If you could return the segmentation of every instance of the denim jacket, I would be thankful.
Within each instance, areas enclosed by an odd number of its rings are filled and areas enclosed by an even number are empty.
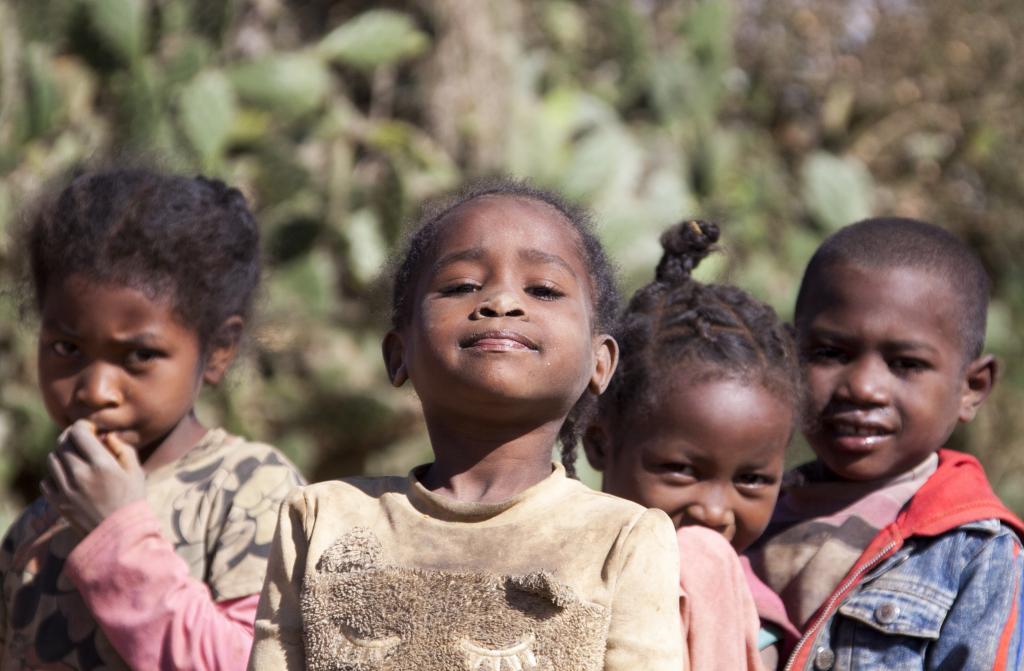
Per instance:
[[[851,671],[870,670],[904,671],[1024,669],[1024,607],[1021,585],[1024,574],[1024,555],[1020,539],[1024,526],[993,494],[980,465],[972,456],[941,449],[938,468],[894,522],[879,533],[840,585],[810,622],[784,669]]]

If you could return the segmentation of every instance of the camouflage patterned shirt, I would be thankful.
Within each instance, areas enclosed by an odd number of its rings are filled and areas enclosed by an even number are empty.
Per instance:
[[[273,447],[249,442],[218,429],[212,430],[184,457],[147,475],[147,499],[177,555],[187,563],[191,577],[208,585],[214,601],[223,601],[260,593],[279,506],[290,490],[303,482],[295,467]],[[27,508],[8,531],[0,547],[0,637],[0,667],[6,671],[26,669],[127,669],[94,619],[65,571],[65,562],[81,537],[41,498]]]

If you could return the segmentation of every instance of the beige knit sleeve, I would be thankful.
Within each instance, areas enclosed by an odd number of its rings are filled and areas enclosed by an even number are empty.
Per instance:
[[[302,634],[302,615],[300,605],[300,597],[305,567],[308,542],[305,522],[307,503],[304,491],[300,488],[292,493],[282,504],[268,562],[268,568],[256,616],[254,642],[248,666],[249,671],[301,671],[306,668]]]
[[[685,646],[681,632],[679,606],[679,564],[678,547],[674,527],[665,513],[659,510],[646,510],[625,536],[618,549],[621,555],[619,575],[615,585],[610,626],[605,657],[605,671],[679,671],[684,668]]]

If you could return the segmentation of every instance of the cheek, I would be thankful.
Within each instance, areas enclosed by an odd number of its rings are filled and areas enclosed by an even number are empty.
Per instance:
[[[760,535],[770,520],[774,507],[774,502],[777,496],[766,496],[755,501],[750,501],[746,503],[742,512],[743,521],[749,532]]]
[[[649,500],[657,486],[654,480],[630,454],[624,455],[617,449],[605,473],[606,491],[614,495],[644,504]]]
[[[809,366],[804,369],[804,379],[806,386],[806,404],[815,412],[824,408],[832,397],[834,390],[834,373],[817,367]]]

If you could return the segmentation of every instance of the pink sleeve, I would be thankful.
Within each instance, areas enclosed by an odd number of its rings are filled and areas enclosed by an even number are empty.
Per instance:
[[[162,534],[159,522],[144,500],[117,510],[83,539],[68,557],[64,569],[112,645],[131,668],[139,670],[243,670],[246,666],[252,642],[258,594],[215,603],[206,585],[190,576],[187,566]]]
[[[729,543],[718,533],[702,527],[688,526],[677,531],[680,554],[680,612],[689,651],[689,668],[696,670],[739,670],[760,671],[764,669],[757,645],[757,638],[760,622],[739,559]]]

